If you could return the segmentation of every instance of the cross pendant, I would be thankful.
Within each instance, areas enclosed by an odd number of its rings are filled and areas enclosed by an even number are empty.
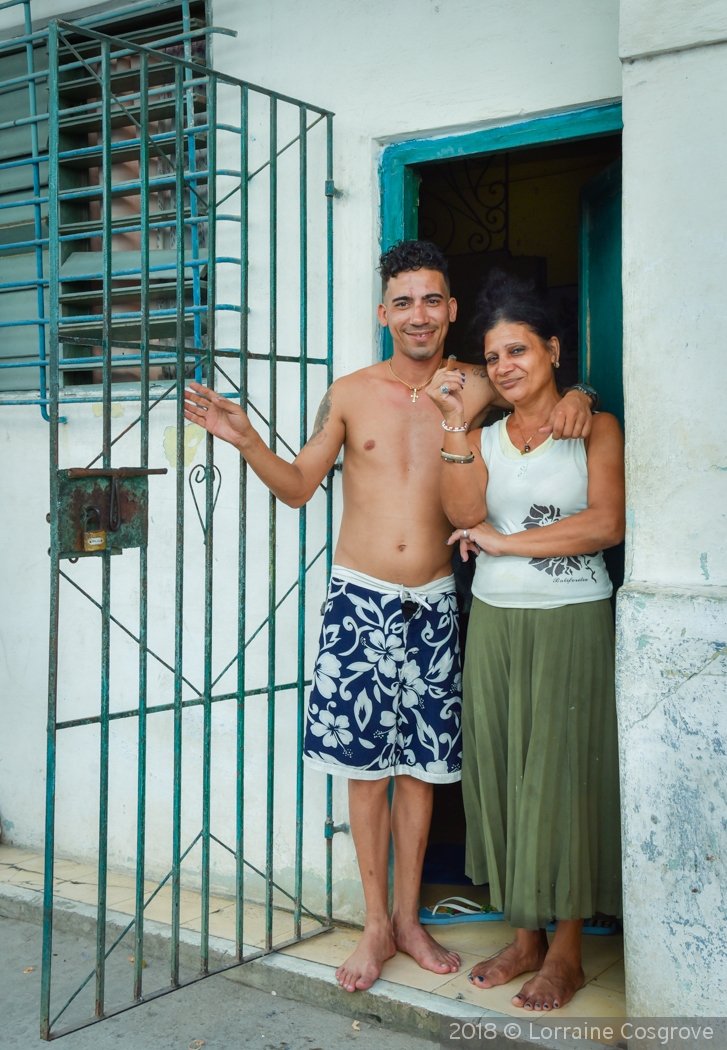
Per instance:
[[[418,390],[414,389],[412,392],[411,397],[412,402],[415,403],[418,399]]]

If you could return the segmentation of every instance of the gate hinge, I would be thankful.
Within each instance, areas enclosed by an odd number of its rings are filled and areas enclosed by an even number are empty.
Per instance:
[[[341,459],[337,459],[325,477],[332,478],[335,476],[335,471],[342,471],[343,463]]]
[[[326,839],[332,839],[336,833],[350,833],[350,825],[346,823],[335,825],[332,818],[327,818],[325,824],[324,835]]]
[[[343,191],[336,188],[333,180],[326,180],[325,185],[325,195],[328,197],[334,197],[339,198],[343,196]]]

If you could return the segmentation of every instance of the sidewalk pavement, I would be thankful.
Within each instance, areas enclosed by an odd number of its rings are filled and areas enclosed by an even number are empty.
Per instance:
[[[187,1050],[191,1046],[212,1050],[431,1050],[432,1042],[357,1022],[360,1030],[353,1028],[354,1012],[350,1018],[214,976],[64,1037],[58,1045],[64,1050],[118,1050]],[[38,1050],[49,1045],[39,1039],[39,1002],[42,929],[36,925],[0,916],[0,1028],[4,1050]],[[54,937],[55,965],[59,983],[79,983],[87,974],[96,950],[91,938],[57,932]],[[128,963],[128,973],[110,969],[107,981],[109,1000],[128,998],[132,965]],[[161,965],[150,959],[149,967]]]

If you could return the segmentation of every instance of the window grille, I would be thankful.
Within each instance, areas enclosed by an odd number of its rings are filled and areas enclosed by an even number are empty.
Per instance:
[[[49,318],[48,200],[48,68],[47,29],[32,29],[31,0],[17,0],[24,17],[24,33],[0,42],[0,211],[0,389],[5,403],[38,403],[47,419],[47,369]],[[65,195],[60,217],[61,260],[60,273],[61,333],[69,338],[63,345],[60,364],[63,387],[78,387],[79,397],[101,382],[101,343],[93,344],[94,334],[100,337],[103,299],[99,84],[81,61],[99,53],[97,42],[77,40],[71,47],[78,53],[75,63],[67,45],[60,57],[65,68],[59,82],[60,135],[63,151],[60,182]],[[115,353],[112,384],[140,382],[139,345],[141,337],[140,148],[138,132],[117,113],[111,123],[114,140],[112,180],[129,191],[115,188],[111,217],[115,274],[111,291]],[[204,3],[185,0],[168,4],[142,3],[77,20],[78,26],[91,26],[170,55],[208,64],[210,26],[206,28]],[[166,349],[175,337],[176,290],[174,280],[176,221],[172,186],[165,184],[152,194],[150,224],[155,233],[149,276],[151,381],[173,373],[175,354]],[[200,352],[202,348],[206,321],[205,233],[198,223],[198,201],[207,190],[201,181],[185,212],[185,242],[190,264],[185,281],[185,343]],[[158,63],[149,92],[149,118],[156,142],[156,155],[150,162],[160,176],[174,140],[175,113],[171,64]],[[111,90],[138,111],[138,57],[129,54],[113,59],[109,75]],[[183,105],[196,122],[203,123],[205,99],[188,89]]]

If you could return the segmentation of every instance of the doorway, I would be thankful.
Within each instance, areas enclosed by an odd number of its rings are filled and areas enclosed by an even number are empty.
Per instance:
[[[563,389],[583,380],[598,388],[605,409],[623,419],[621,364],[621,136],[619,131],[606,135],[448,158],[409,166],[416,211],[416,229],[410,234],[435,243],[449,259],[452,294],[459,304],[458,320],[451,326],[446,351],[474,364],[483,358],[470,329],[477,293],[493,268],[532,281],[550,302],[562,340],[559,381]],[[465,818],[459,784],[437,787],[422,886],[422,904],[427,907],[452,894],[488,904],[487,886],[473,887],[465,875]],[[471,568],[454,557],[465,643],[470,597]],[[609,568],[616,588],[623,580],[623,549],[615,548],[609,555]],[[502,413],[492,413],[486,422],[492,424]]]

